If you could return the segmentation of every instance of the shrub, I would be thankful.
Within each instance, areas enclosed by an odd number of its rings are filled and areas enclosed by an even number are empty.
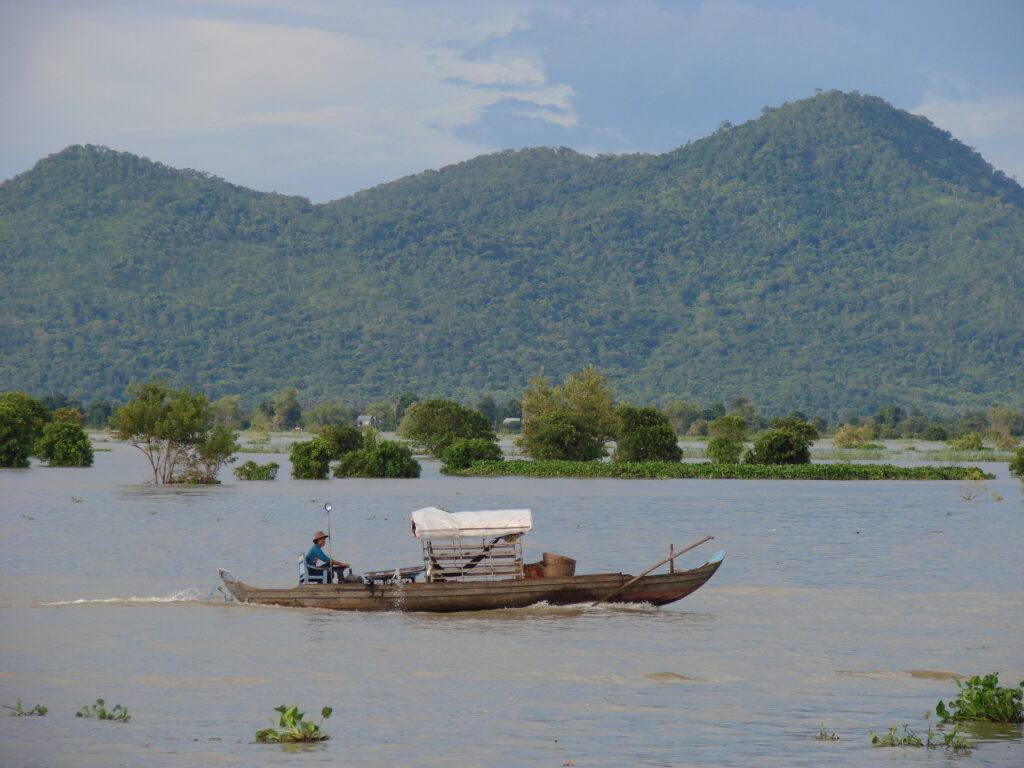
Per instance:
[[[872,425],[868,424],[858,427],[849,424],[845,424],[838,428],[832,440],[833,446],[837,448],[864,448],[871,447],[874,433],[874,429]]]
[[[363,436],[359,429],[350,425],[339,426],[335,425],[328,425],[321,429],[319,436],[330,444],[332,452],[331,458],[336,460],[348,453],[360,449],[363,444]]]
[[[275,480],[279,465],[275,462],[259,465],[250,459],[238,467],[234,471],[234,476],[240,480]]]
[[[756,441],[752,449],[748,451],[744,457],[744,463],[751,464],[810,464],[810,453],[807,441],[795,433],[783,430],[774,430],[761,435]]]
[[[616,437],[616,448],[612,458],[616,461],[679,461],[682,457],[682,451],[677,444],[677,437],[667,417],[656,409],[651,407],[637,408],[627,405],[621,405],[616,408],[616,413],[619,419],[619,427]]]
[[[705,454],[713,463],[720,464],[734,464],[739,462],[743,447],[742,443],[719,436],[714,436],[709,440],[705,450]]]
[[[948,440],[948,434],[944,427],[938,424],[930,424],[922,431],[921,435],[922,439],[930,441],[940,441],[944,442]]]
[[[434,399],[412,405],[406,412],[398,429],[399,434],[407,438],[417,447],[432,456],[439,457],[445,448],[459,438],[496,440],[492,426],[480,412],[462,406],[450,400]]]
[[[468,439],[462,438],[449,445],[442,453],[442,472],[448,472],[455,469],[463,469],[470,466],[474,461],[500,461],[504,459],[501,449],[493,442],[483,439]]]
[[[981,436],[976,432],[968,432],[955,439],[949,441],[949,445],[953,450],[966,452],[983,450],[984,446]]]
[[[319,436],[309,441],[294,443],[291,449],[290,455],[292,466],[292,476],[298,479],[327,479],[332,451],[331,444]]]
[[[42,435],[36,443],[34,454],[51,466],[78,467],[87,467],[93,464],[94,454],[88,437],[80,423],[80,414],[66,409],[58,409],[54,414],[54,421],[43,426]]]
[[[598,439],[593,432],[587,429],[572,416],[565,412],[551,411],[529,420],[526,425],[520,443],[529,458],[544,460],[595,461],[606,455],[603,442]]]
[[[408,447],[392,441],[382,441],[378,443],[375,430],[367,430],[364,436],[364,447],[360,450],[350,452],[344,455],[336,466],[333,475],[338,478],[353,477],[376,478],[416,478],[420,476],[421,468]]]
[[[960,692],[958,699],[945,704],[940,700],[936,707],[936,713],[943,722],[969,720],[979,720],[1006,723],[1017,723],[1024,722],[1024,708],[1022,708],[1022,694],[1024,694],[1024,681],[1016,687],[1002,687],[998,685],[998,673],[992,673],[984,677],[972,677],[965,683],[955,681]]]
[[[43,404],[29,397],[24,392],[9,392],[0,394],[0,467],[26,467],[30,466],[29,457],[32,453],[46,423],[51,417]]]
[[[1009,469],[1012,474],[1021,478],[1024,479],[1024,444],[1023,446],[1018,447],[1013,458],[1009,461]]]

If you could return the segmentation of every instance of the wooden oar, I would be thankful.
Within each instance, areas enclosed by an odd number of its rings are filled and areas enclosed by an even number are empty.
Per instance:
[[[673,553],[647,570],[616,589],[603,598],[592,603],[592,607],[599,605],[616,596],[637,581],[665,563],[673,560],[680,555],[704,543],[713,539],[715,537],[709,535],[703,539],[694,543],[682,550]]]

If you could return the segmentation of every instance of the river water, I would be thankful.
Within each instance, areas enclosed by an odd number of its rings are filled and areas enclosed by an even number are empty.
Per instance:
[[[968,758],[923,749],[871,747],[869,733],[905,723],[923,733],[925,712],[957,692],[953,676],[998,673],[1006,686],[1024,679],[1024,535],[1021,485],[1002,464],[985,465],[999,477],[973,487],[957,482],[888,482],[492,479],[443,477],[429,461],[420,480],[291,480],[285,456],[241,456],[284,465],[276,482],[238,482],[226,470],[221,487],[157,488],[146,484],[148,467],[142,455],[128,446],[104,442],[92,469],[0,470],[0,521],[5,551],[0,568],[0,704],[46,705],[50,714],[40,717],[0,717],[0,763],[4,766],[566,766],[908,766],[929,765],[1016,766],[1024,764],[1021,726],[967,728],[979,747]],[[247,606],[207,598],[221,566],[253,585],[290,585],[313,532],[325,526],[325,501],[332,502],[333,555],[365,571],[418,564],[421,552],[409,532],[409,512],[427,504],[453,509],[532,507],[536,528],[525,539],[528,560],[548,550],[577,558],[577,572],[642,571],[676,548],[713,533],[715,540],[682,557],[680,567],[695,567],[720,549],[728,551],[722,568],[700,591],[665,608],[547,607],[457,615],[340,613]],[[324,728],[331,741],[297,749],[253,742],[280,704],[299,704],[309,712],[335,708]],[[124,724],[75,717],[75,712],[98,697],[127,707],[133,718]],[[839,741],[816,740],[822,726]]]

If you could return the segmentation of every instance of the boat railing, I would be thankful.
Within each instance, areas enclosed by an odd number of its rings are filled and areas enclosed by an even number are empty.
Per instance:
[[[481,539],[423,540],[423,555],[428,582],[453,581],[487,581],[524,578],[524,571],[521,536],[517,534],[491,540]]]

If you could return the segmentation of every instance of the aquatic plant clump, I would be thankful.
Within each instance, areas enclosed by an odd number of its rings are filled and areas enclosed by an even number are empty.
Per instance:
[[[21,698],[18,698],[15,706],[3,705],[3,708],[11,710],[11,716],[17,717],[20,716],[45,716],[49,709],[43,705],[37,704],[29,709],[23,709]]]
[[[723,464],[710,462],[692,463],[657,462],[594,462],[509,460],[500,462],[486,461],[476,462],[464,470],[454,470],[451,474],[471,476],[520,476],[548,478],[715,479],[893,480],[963,480],[977,478],[994,479],[993,475],[985,473],[975,467],[944,466],[902,467],[885,464],[811,464],[787,465]]]
[[[938,734],[929,727],[923,738],[906,724],[902,724],[902,734],[895,725],[890,727],[885,735],[879,736],[876,731],[871,733],[871,742],[874,746],[887,747],[901,747],[906,746],[913,747],[940,748],[959,753],[968,753],[975,748],[975,744],[965,739],[959,732],[958,727],[954,727],[950,732],[943,734]]]
[[[1017,723],[1024,722],[1024,707],[1021,702],[1024,695],[1024,680],[1016,687],[1003,687],[998,685],[998,673],[992,673],[983,677],[973,676],[965,683],[955,681],[960,691],[958,699],[945,703],[940,700],[936,707],[936,713],[942,722],[970,720],[976,720],[1006,723]]]
[[[119,704],[115,705],[111,710],[107,710],[105,706],[105,700],[98,697],[94,705],[85,705],[81,710],[76,713],[76,717],[90,718],[123,722],[129,722],[131,717],[126,708]]]
[[[272,743],[322,742],[330,739],[329,735],[322,731],[323,720],[329,718],[333,710],[329,707],[324,707],[321,711],[321,721],[304,720],[304,713],[299,711],[297,706],[280,705],[274,709],[280,713],[278,728],[268,728],[256,732],[255,736],[256,742]]]

